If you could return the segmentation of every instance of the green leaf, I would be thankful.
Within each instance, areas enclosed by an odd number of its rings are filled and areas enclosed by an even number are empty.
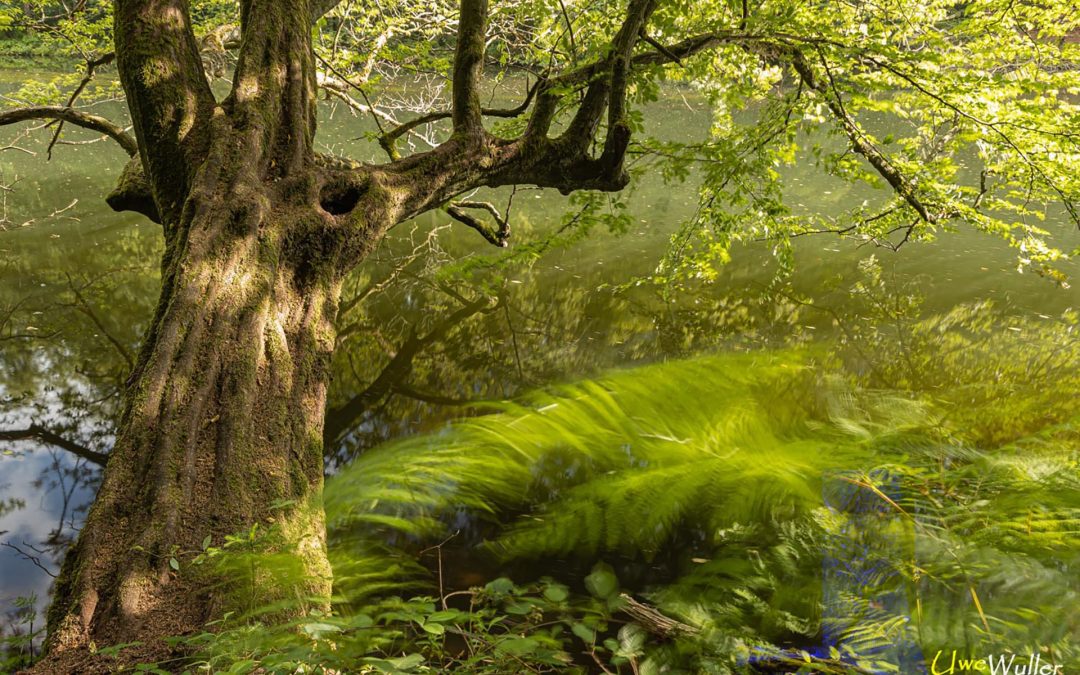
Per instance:
[[[612,568],[605,563],[598,563],[593,569],[592,573],[585,578],[585,586],[593,595],[601,599],[608,599],[618,592],[619,587],[617,578]]]
[[[536,605],[527,600],[523,600],[519,601],[513,602],[506,606],[506,611],[511,614],[518,615],[526,615],[533,611]]]
[[[485,589],[492,593],[501,595],[503,594],[507,594],[513,591],[514,585],[510,579],[505,577],[500,577],[486,584]]]
[[[446,629],[444,625],[440,623],[434,623],[426,622],[420,625],[427,633],[438,636],[444,634]]]
[[[571,628],[571,631],[584,642],[591,645],[596,641],[596,635],[595,631],[584,624],[580,623],[574,623]]]
[[[496,652],[511,654],[517,656],[523,656],[535,652],[540,645],[536,639],[528,637],[516,637],[503,640],[496,644]]]
[[[410,672],[425,662],[425,658],[420,654],[415,653],[403,657],[390,659],[364,658],[363,663],[374,666],[382,671],[387,673]]]
[[[368,628],[374,625],[374,620],[370,615],[363,613],[357,613],[349,617],[349,626],[355,628]]]
[[[618,635],[619,647],[617,651],[617,655],[629,658],[641,654],[645,643],[646,635],[645,630],[636,624],[631,623],[624,626],[620,629]]]
[[[543,594],[545,598],[554,603],[560,603],[565,601],[569,595],[568,589],[564,586],[556,584],[552,584],[545,588]]]
[[[434,612],[426,617],[427,622],[447,622],[456,620],[463,614],[457,610],[442,610]]]

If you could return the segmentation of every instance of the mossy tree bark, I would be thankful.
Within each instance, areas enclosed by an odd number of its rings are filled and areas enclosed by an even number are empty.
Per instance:
[[[623,23],[605,57],[536,86],[527,131],[515,139],[497,138],[485,130],[478,93],[488,16],[488,0],[462,0],[453,85],[452,138],[430,152],[399,158],[388,133],[389,164],[367,165],[315,153],[316,80],[309,22],[334,3],[303,0],[244,0],[238,62],[231,94],[218,102],[206,84],[185,0],[117,0],[115,28],[118,66],[134,124],[138,153],[108,201],[114,208],[140,211],[162,224],[166,241],[160,303],[126,391],[124,409],[99,495],[58,582],[49,618],[49,646],[54,657],[96,645],[149,640],[196,629],[229,607],[229,588],[187,571],[187,562],[208,536],[214,544],[257,523],[275,527],[274,552],[292,558],[302,573],[290,587],[268,581],[254,592],[267,598],[296,597],[297,611],[328,604],[331,582],[321,507],[323,420],[341,279],[365,258],[392,226],[478,187],[529,183],[568,192],[580,189],[619,190],[628,183],[622,160],[630,137],[624,102],[629,72],[635,63],[657,63],[656,53],[632,55],[657,0],[630,0]],[[561,135],[550,136],[557,109],[579,94],[582,98]],[[488,239],[506,244],[502,228]]]

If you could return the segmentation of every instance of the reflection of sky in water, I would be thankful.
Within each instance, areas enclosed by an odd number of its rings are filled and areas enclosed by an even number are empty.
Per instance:
[[[842,525],[826,539],[823,564],[823,605],[824,657],[828,657],[828,647],[850,647],[864,659],[895,666],[899,673],[925,673],[926,669],[920,648],[910,631],[911,615],[905,584],[896,568],[913,555],[911,541],[902,541],[913,533],[913,527],[885,499],[899,500],[899,489],[886,473],[873,471],[868,478],[882,494],[877,494],[858,483],[859,475],[827,477],[823,487],[823,500],[827,508],[840,517]],[[886,642],[870,639],[869,646],[852,637],[853,630],[864,631],[870,625],[879,625],[891,639]]]
[[[64,451],[33,440],[0,443],[0,499],[15,506],[0,516],[0,541],[18,547],[25,555],[10,546],[0,546],[0,612],[8,612],[16,598],[36,595],[39,613],[43,614],[48,600],[52,574],[58,573],[60,558],[56,556],[75,535],[94,493],[94,486],[88,486],[84,479],[86,462]],[[47,424],[63,415],[64,407],[54,391],[39,392],[36,411],[21,408],[4,410],[0,415],[0,429],[25,429],[35,422]],[[10,400],[4,388],[0,386],[0,401]],[[40,567],[26,556],[32,556],[38,559]]]
[[[826,476],[823,483],[822,502],[831,514],[822,552],[822,639],[819,645],[806,647],[805,652],[816,658],[843,662],[875,674],[899,673],[915,675],[928,672],[921,649],[911,630],[912,620],[904,581],[896,568],[915,553],[910,539],[914,528],[884,500],[898,498],[899,489],[886,473],[873,472],[869,478],[883,494],[879,496],[860,483],[860,474]],[[771,670],[784,660],[797,663],[802,659],[802,650],[777,653],[769,649],[750,652],[745,661]],[[887,640],[867,629],[873,626],[880,627]],[[852,654],[858,654],[859,664],[855,664]]]
[[[48,448],[36,443],[26,442],[27,453],[21,457],[5,457],[0,460],[1,489],[5,500],[12,499],[25,501],[25,507],[6,513],[0,520],[3,541],[15,544],[32,555],[40,555],[31,551],[27,546],[37,546],[49,539],[60,523],[59,518],[64,510],[65,494],[63,487],[43,491],[37,484],[43,474],[53,473],[51,468],[55,460],[68,467],[76,463],[60,451],[52,456]],[[0,551],[0,603],[7,608],[16,597],[37,594],[40,607],[48,597],[51,579],[46,573],[12,549],[5,546]],[[70,494],[68,519],[63,525],[65,532],[71,532],[72,517],[77,525],[82,518],[82,513],[71,514],[71,505],[84,505],[93,495],[90,489],[81,486]],[[54,573],[58,570],[49,554],[40,554],[42,564]]]
[[[72,468],[76,462],[62,450],[51,454],[48,448],[37,443],[26,442],[20,444],[28,450],[21,456],[0,458],[0,485],[5,499],[23,500],[25,506],[6,513],[0,520],[0,540],[11,543],[40,558],[43,565],[55,574],[59,568],[48,552],[41,554],[31,551],[30,546],[41,547],[61,526],[65,536],[73,536],[72,526],[80,523],[84,514],[77,508],[88,503],[92,497],[92,491],[83,484],[71,489],[71,481],[44,491],[38,481],[44,477],[46,481],[55,477],[54,463],[59,462],[62,467]],[[43,610],[47,602],[51,577],[33,563],[8,546],[0,549],[0,607],[8,608],[17,597],[37,594],[39,608]],[[67,492],[67,517],[61,525],[60,519],[65,507],[65,487],[72,491]]]

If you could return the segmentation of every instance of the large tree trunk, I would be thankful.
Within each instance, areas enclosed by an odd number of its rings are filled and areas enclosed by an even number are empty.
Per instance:
[[[143,643],[136,659],[163,657],[161,638],[194,630],[225,612],[275,603],[293,615],[328,606],[331,584],[321,503],[323,419],[341,277],[360,263],[390,227],[476,188],[528,184],[571,192],[578,189],[619,190],[629,181],[622,162],[631,132],[624,100],[633,51],[657,0],[629,0],[626,16],[605,57],[538,84],[527,130],[514,141],[491,135],[481,122],[480,89],[489,0],[462,0],[453,79],[453,136],[434,150],[398,159],[391,132],[382,139],[394,161],[377,167],[315,153],[316,78],[309,22],[333,5],[335,0],[241,0],[241,41],[230,95],[219,102],[207,84],[185,0],[116,0],[116,59],[137,139],[139,160],[125,172],[113,207],[135,209],[164,224],[165,245],[160,303],[125,393],[124,408],[101,488],[76,545],[65,561],[48,618],[50,658],[37,669],[48,672],[91,672],[103,665],[84,661],[91,644]],[[207,539],[214,546],[257,525],[260,549],[273,555],[274,567],[238,575],[193,564]],[[559,138],[548,137],[564,96],[584,88],[582,102]],[[503,221],[497,236],[459,207],[446,211],[502,246],[509,231]],[[608,132],[599,155],[590,154],[606,107]]]
[[[228,157],[217,166],[211,160],[196,179],[180,225],[170,233],[158,311],[129,385],[114,449],[106,467],[101,488],[77,544],[65,562],[49,618],[51,650],[56,653],[89,645],[144,641],[194,630],[225,611],[283,599],[296,599],[295,611],[328,604],[331,581],[320,496],[323,479],[323,420],[340,280],[327,231],[334,219],[318,209],[318,196],[251,179],[243,169],[243,157]],[[192,560],[208,535],[217,547],[228,534],[247,533],[256,522],[271,535],[263,546],[275,552],[276,564],[304,577],[283,585],[267,572],[238,584],[215,585]],[[293,598],[278,597],[284,588]]]

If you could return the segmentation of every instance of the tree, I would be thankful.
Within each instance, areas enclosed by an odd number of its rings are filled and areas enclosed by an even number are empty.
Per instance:
[[[831,231],[894,247],[964,224],[996,234],[1020,249],[1024,264],[1051,275],[1061,254],[1032,221],[1053,201],[1076,221],[1077,173],[1077,49],[1066,37],[1080,20],[1072,3],[905,1],[890,9],[857,3],[729,3],[641,0],[584,7],[460,0],[456,19],[437,29],[453,43],[449,104],[394,127],[370,102],[355,103],[380,119],[379,142],[390,161],[375,165],[318,152],[315,141],[320,70],[327,89],[367,94],[340,69],[337,50],[317,51],[312,37],[353,11],[330,0],[242,0],[235,40],[222,32],[216,3],[199,3],[194,14],[187,0],[117,0],[114,6],[85,3],[51,16],[47,1],[4,14],[10,24],[60,33],[79,49],[86,71],[65,105],[28,105],[0,112],[0,125],[44,118],[88,129],[116,140],[132,158],[108,202],[116,209],[137,211],[161,224],[165,241],[159,305],[127,381],[116,438],[95,504],[61,574],[48,620],[53,653],[182,633],[229,609],[229,589],[194,574],[176,573],[178,555],[259,523],[274,526],[272,552],[293,562],[301,581],[283,589],[267,578],[258,590],[266,599],[301,598],[298,611],[326,608],[332,584],[321,505],[325,403],[342,284],[393,226],[431,209],[442,209],[500,247],[509,244],[509,218],[490,204],[460,197],[476,189],[528,185],[570,192],[619,192],[631,181],[628,158],[641,154],[674,179],[700,173],[703,184],[700,214],[687,228],[663,274],[706,274],[738,237],[778,236],[782,253],[798,235]],[[809,218],[784,202],[777,167],[795,161],[804,132],[829,120],[840,142],[816,148],[826,171],[890,188],[892,197],[869,201],[834,219]],[[650,100],[662,78],[695,82],[717,107],[717,124],[707,144],[675,144],[644,138],[634,103]],[[508,34],[535,38],[504,41],[506,58],[532,77],[522,104],[512,109],[485,109],[480,91],[487,58],[502,47],[487,44],[495,14]],[[73,105],[95,72],[115,61],[134,131]],[[207,79],[207,49],[236,50],[229,94],[219,100]],[[444,120],[450,127],[431,149],[402,155],[398,140],[420,126]],[[112,12],[114,53],[85,48],[86,32],[65,33],[71,25],[106,21]],[[910,130],[878,139],[856,117],[860,113],[910,121]],[[754,123],[739,125],[732,110],[764,100]],[[979,167],[974,186],[961,169],[962,159]],[[193,20],[208,15],[200,41]],[[485,119],[507,120],[493,130]]]

